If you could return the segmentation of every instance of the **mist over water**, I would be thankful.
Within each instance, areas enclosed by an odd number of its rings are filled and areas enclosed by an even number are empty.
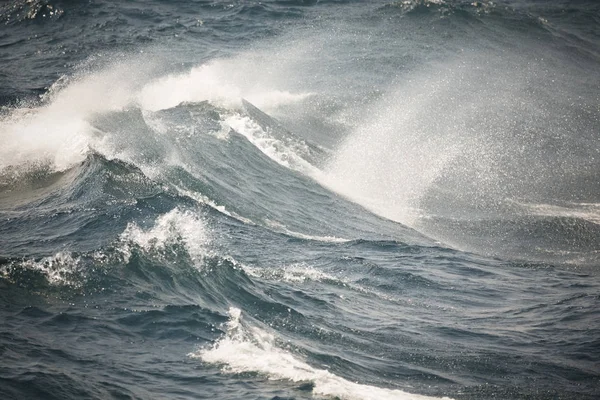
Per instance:
[[[369,116],[359,123],[335,155],[327,168],[333,187],[381,215],[423,230],[435,238],[452,241],[452,245],[471,250],[494,253],[496,243],[486,243],[484,247],[469,242],[469,236],[457,238],[454,223],[449,227],[439,227],[449,220],[478,224],[483,220],[526,218],[530,213],[528,206],[538,204],[559,205],[583,210],[586,203],[597,203],[598,188],[593,177],[598,168],[595,124],[598,117],[591,104],[584,100],[581,84],[564,73],[547,70],[543,62],[510,55],[499,58],[493,55],[462,55],[461,60],[435,65],[430,70],[417,72],[369,108]],[[593,221],[598,216],[592,212],[582,218]],[[518,258],[520,253],[501,253]]]
[[[592,399],[598,396],[600,189],[600,88],[598,7],[593,1],[576,3],[425,1],[397,2],[132,2],[125,4],[39,1],[0,5],[0,107],[0,355],[0,398],[145,398],[488,399]]]

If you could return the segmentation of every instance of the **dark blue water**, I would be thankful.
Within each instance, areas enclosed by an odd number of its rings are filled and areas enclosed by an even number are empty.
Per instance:
[[[402,399],[597,399],[600,395],[600,8],[597,1],[232,1],[15,1],[0,3],[0,399]]]

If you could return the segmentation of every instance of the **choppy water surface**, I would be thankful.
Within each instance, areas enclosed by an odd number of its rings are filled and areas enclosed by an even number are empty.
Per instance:
[[[258,1],[82,1],[8,1],[0,7],[0,396],[7,399],[172,399],[218,398],[223,399],[596,399],[600,393],[600,8],[596,1],[481,1]]]

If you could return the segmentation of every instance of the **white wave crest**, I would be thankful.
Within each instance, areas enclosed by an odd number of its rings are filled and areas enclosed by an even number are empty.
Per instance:
[[[206,64],[193,68],[188,72],[170,75],[151,82],[142,89],[138,96],[138,102],[144,109],[155,111],[171,108],[185,102],[195,102],[208,101],[217,106],[229,109],[236,109],[241,107],[243,98],[249,99],[260,107],[268,109],[273,109],[283,105],[299,102],[309,97],[312,93],[292,93],[288,91],[271,88],[267,85],[258,85],[253,82],[257,79],[248,79],[255,74],[260,76],[260,72],[249,66],[245,69],[247,55],[242,55],[237,58],[214,60]]]
[[[227,210],[226,206],[219,205],[209,198],[201,193],[190,191],[175,185],[175,189],[181,194],[185,196],[189,197],[194,200],[198,203],[207,205],[212,208],[221,213],[249,225],[256,225],[253,221],[247,218],[243,217],[236,213],[232,211]]]
[[[238,114],[232,114],[224,119],[224,122],[235,131],[247,138],[250,142],[271,159],[287,168],[297,171],[312,177],[321,176],[322,172],[299,155],[307,152],[301,142],[293,144],[289,144],[271,136],[269,132],[264,130],[261,126],[249,117]]]
[[[341,238],[333,236],[307,235],[303,233],[290,230],[284,225],[276,221],[266,219],[268,220],[265,221],[268,227],[275,229],[278,232],[282,233],[288,236],[294,237],[299,239],[315,241],[330,243],[345,243],[350,241],[350,239]]]
[[[22,268],[41,272],[45,277],[49,284],[54,285],[61,285],[76,286],[79,284],[70,278],[79,270],[81,261],[79,257],[74,257],[70,254],[65,252],[60,252],[52,256],[45,257],[37,261],[31,259],[20,262],[2,266],[0,270],[0,276],[8,277],[12,268]]]
[[[86,267],[93,263],[96,268],[113,264],[120,264],[127,260],[122,250],[110,255],[102,250],[98,250],[90,253],[79,254],[62,251],[50,256],[47,256],[40,259],[27,259],[16,261],[0,266],[0,277],[10,279],[16,270],[25,270],[36,271],[42,274],[46,280],[48,284],[55,286],[68,286],[74,288],[82,288],[88,277],[89,271]]]
[[[59,79],[43,97],[42,105],[32,107],[24,106],[16,109],[0,120],[0,170],[10,166],[17,167],[27,164],[44,164],[58,171],[64,170],[83,161],[89,149],[100,145],[100,140],[90,123],[90,119],[99,114],[122,109],[133,101],[139,83],[138,75],[145,75],[139,68],[135,68],[129,63],[118,64],[99,72],[77,77]]]
[[[241,310],[233,307],[229,311],[230,319],[227,325],[227,334],[212,347],[189,354],[192,358],[198,358],[207,363],[224,365],[224,371],[229,373],[256,372],[267,375],[271,379],[289,380],[295,382],[303,382],[310,381],[313,385],[313,393],[317,395],[331,396],[346,400],[416,400],[435,399],[432,397],[408,393],[400,390],[383,388],[351,382],[326,370],[312,367],[292,354],[292,353],[277,346],[275,336],[257,327],[245,327],[241,320]]]
[[[301,101],[311,93],[294,93],[269,85],[267,78],[263,78],[263,84],[254,83],[249,77],[256,73],[259,78],[262,74],[246,61],[253,55],[243,54],[234,59],[220,59],[192,68],[189,72],[164,76],[156,76],[155,70],[160,62],[133,58],[116,62],[102,70],[79,74],[73,77],[59,79],[42,98],[41,104],[24,104],[8,112],[0,121],[0,171],[8,167],[19,167],[23,165],[42,164],[60,172],[82,162],[90,149],[101,152],[109,159],[139,151],[136,147],[138,141],[115,136],[114,140],[106,140],[111,132],[102,132],[93,127],[93,119],[100,115],[133,107],[140,107],[143,111],[154,111],[174,107],[184,102],[210,101],[213,105],[230,109],[240,109],[242,97],[252,100],[259,106],[272,110],[280,106]],[[151,127],[158,132],[164,131],[160,121],[152,121]],[[248,65],[247,69],[240,69],[240,65]]]
[[[176,208],[157,218],[152,228],[145,230],[134,223],[129,223],[125,230],[121,235],[121,240],[125,242],[132,242],[148,251],[164,251],[170,245],[178,243],[182,243],[185,247],[192,260],[197,264],[201,262],[208,251],[208,246],[210,239],[203,220],[199,215],[188,210],[182,210]]]
[[[281,281],[284,281],[290,283],[304,283],[312,281],[317,282],[321,282],[325,281],[334,282],[347,287],[347,283],[343,280],[304,263],[300,263],[278,268],[258,268],[240,264],[241,268],[249,275],[257,278]]]

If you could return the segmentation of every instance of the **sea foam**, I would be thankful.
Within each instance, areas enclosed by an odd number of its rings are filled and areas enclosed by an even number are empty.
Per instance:
[[[349,381],[326,370],[313,367],[301,360],[291,352],[278,346],[274,335],[257,327],[245,326],[241,319],[242,314],[240,308],[230,307],[229,312],[229,319],[225,336],[215,343],[213,347],[199,350],[189,354],[192,358],[197,358],[207,363],[223,365],[223,371],[229,373],[255,372],[266,375],[269,379],[286,380],[294,382],[309,382],[313,385],[312,392],[317,395],[330,396],[346,400],[415,400],[438,399],[434,397],[408,393],[397,389],[388,389]]]
[[[147,251],[153,251],[164,252],[169,245],[180,243],[184,245],[188,253],[196,265],[199,265],[203,258],[207,253],[208,246],[210,239],[203,220],[199,215],[191,211],[176,208],[157,218],[154,224],[151,228],[145,229],[134,223],[129,223],[126,229],[121,235],[121,240],[126,243],[133,243]]]

